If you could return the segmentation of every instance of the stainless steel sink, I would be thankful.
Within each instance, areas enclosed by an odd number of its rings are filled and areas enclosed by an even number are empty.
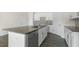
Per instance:
[[[33,26],[33,28],[38,28],[40,26]]]

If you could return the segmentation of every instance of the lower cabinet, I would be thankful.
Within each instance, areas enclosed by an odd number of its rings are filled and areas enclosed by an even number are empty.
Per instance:
[[[69,47],[79,47],[79,32],[72,32],[70,29],[66,28],[65,29],[65,39]]]
[[[38,31],[34,31],[34,32],[27,34],[22,34],[13,32],[9,32],[9,36],[8,45],[10,47],[38,47]]]
[[[48,29],[47,25],[46,27],[44,27],[38,30],[38,46],[40,46],[47,36]]]
[[[72,44],[73,39],[72,38],[72,33],[67,34],[68,36],[67,35],[68,43],[69,48],[70,47],[74,46]]]
[[[65,34],[65,38],[66,42],[69,47],[72,47],[72,39],[73,41],[72,36],[72,31],[67,28],[65,28],[65,32],[64,32]]]
[[[47,36],[48,28],[46,25],[45,27],[41,28],[38,30],[28,34],[24,34],[13,32],[9,32],[9,37],[7,38],[9,38],[8,42],[8,46],[11,47],[36,47],[40,46]]]
[[[25,45],[25,41],[27,36],[26,35],[13,32],[9,32],[9,35],[8,40],[9,38],[8,42],[8,46],[11,47],[24,47]]]
[[[73,32],[72,35],[72,40],[73,38],[72,45],[74,47],[79,47],[79,32]]]

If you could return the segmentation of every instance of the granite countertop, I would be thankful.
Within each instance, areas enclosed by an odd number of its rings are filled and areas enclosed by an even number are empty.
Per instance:
[[[14,32],[24,34],[28,34],[41,28],[46,27],[44,26],[40,26],[36,27],[32,26],[24,26],[20,27],[12,28],[2,29],[9,32]]]
[[[73,32],[79,32],[79,27],[71,26],[64,26],[69,29]]]

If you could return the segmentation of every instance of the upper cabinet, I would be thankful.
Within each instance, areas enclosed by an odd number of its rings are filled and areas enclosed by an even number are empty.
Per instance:
[[[76,20],[74,19],[79,19],[79,12],[73,12],[72,16],[71,14],[71,19]]]
[[[34,12],[34,20],[40,20],[40,17],[44,17],[45,20],[51,20],[52,18],[52,12]]]

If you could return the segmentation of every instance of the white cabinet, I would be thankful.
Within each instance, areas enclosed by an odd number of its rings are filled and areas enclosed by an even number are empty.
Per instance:
[[[79,32],[72,32],[70,29],[66,28],[65,29],[65,39],[69,47],[79,47]]]
[[[10,39],[8,40],[9,44],[8,43],[9,47],[38,47],[38,31],[34,31],[34,32],[26,34],[19,33],[13,32],[9,32],[9,37],[8,38]]]
[[[78,13],[76,12],[72,12],[70,15],[71,20],[72,19],[77,17],[78,15]]]
[[[48,28],[48,26],[47,26],[45,27],[44,27],[38,30],[38,45],[39,47],[47,36]]]
[[[72,40],[73,38],[72,45],[74,47],[79,47],[79,32],[73,32],[72,35]]]
[[[52,33],[53,27],[52,29],[53,25],[48,25],[48,32],[51,33]]]
[[[43,40],[43,35],[42,37],[43,33],[43,31],[44,30],[40,29],[38,31],[38,46],[40,46]]]
[[[68,44],[69,47],[72,47],[73,40],[72,37],[72,32],[71,32],[67,34]]]
[[[64,32],[65,34],[65,39],[68,45],[68,46],[72,46],[72,31],[67,28],[66,27]]]
[[[40,28],[40,29],[27,34],[25,34],[14,32],[9,32],[9,38],[8,36],[9,40],[7,41],[9,42],[8,46],[9,44],[9,47],[37,47],[41,45],[44,40],[47,36],[48,28],[48,26],[47,26]]]
[[[9,33],[9,41],[8,39],[9,45],[8,43],[9,47],[24,47],[25,45],[25,43],[26,35],[18,33],[10,32]]]

